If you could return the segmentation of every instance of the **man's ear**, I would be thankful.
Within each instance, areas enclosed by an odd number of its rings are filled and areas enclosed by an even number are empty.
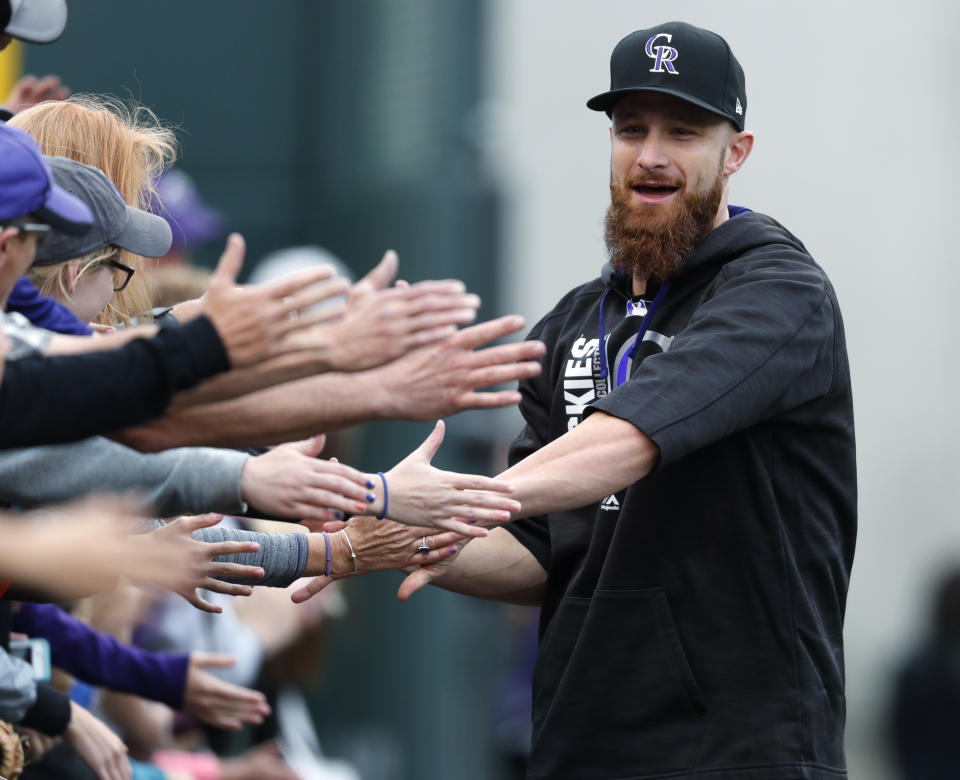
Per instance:
[[[728,176],[738,171],[749,156],[752,150],[754,142],[754,136],[752,132],[748,131],[740,131],[732,135],[728,141],[724,160],[723,175]]]
[[[6,263],[8,256],[8,246],[10,241],[18,237],[19,231],[17,227],[7,227],[0,230],[0,267],[3,267]]]

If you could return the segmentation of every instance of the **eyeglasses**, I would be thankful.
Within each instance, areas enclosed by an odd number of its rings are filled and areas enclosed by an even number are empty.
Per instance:
[[[115,270],[123,272],[125,275],[120,283],[114,285],[113,290],[116,292],[122,291],[128,284],[136,269],[121,263],[117,260],[113,259],[105,260],[105,264],[115,269]]]
[[[35,233],[37,236],[37,246],[40,247],[47,243],[53,235],[52,227],[48,224],[42,223],[24,223],[16,226],[19,231],[25,233]]]

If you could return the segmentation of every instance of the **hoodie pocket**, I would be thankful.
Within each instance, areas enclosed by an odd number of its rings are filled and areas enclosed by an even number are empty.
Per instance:
[[[534,710],[531,778],[618,778],[690,769],[702,736],[705,707],[680,642],[663,588],[623,591],[597,590],[591,598],[569,597],[563,599],[543,639],[534,676]]]

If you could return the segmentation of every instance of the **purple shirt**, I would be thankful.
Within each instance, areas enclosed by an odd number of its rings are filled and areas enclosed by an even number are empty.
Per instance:
[[[21,313],[35,326],[58,333],[70,335],[92,335],[92,329],[78,319],[71,310],[51,298],[42,295],[27,277],[20,277],[9,297],[6,311]]]
[[[12,630],[32,636],[45,638],[51,645],[51,663],[85,682],[161,702],[177,710],[182,708],[189,661],[189,655],[146,651],[123,643],[105,633],[99,632],[67,614],[54,605],[25,602],[13,617]]]

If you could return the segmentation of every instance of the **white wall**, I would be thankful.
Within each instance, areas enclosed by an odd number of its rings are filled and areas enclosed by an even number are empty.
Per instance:
[[[843,308],[853,371],[859,448],[860,532],[848,606],[846,634],[851,778],[876,780],[885,773],[871,753],[889,669],[925,619],[926,587],[945,561],[960,561],[960,491],[957,402],[960,371],[952,337],[954,301],[960,300],[960,247],[956,227],[960,117],[954,78],[960,73],[957,40],[960,4],[948,1],[913,4],[879,1],[779,3],[745,0],[669,2],[611,0],[491,0],[489,105],[484,113],[488,159],[511,193],[505,252],[505,299],[533,322],[566,290],[596,274],[603,260],[601,223],[607,200],[608,141],[606,117],[584,108],[585,99],[607,89],[609,53],[621,36],[675,18],[712,29],[727,38],[745,69],[749,102],[746,124],[758,134],[754,154],[733,182],[731,201],[771,214],[798,235],[833,279]]]

